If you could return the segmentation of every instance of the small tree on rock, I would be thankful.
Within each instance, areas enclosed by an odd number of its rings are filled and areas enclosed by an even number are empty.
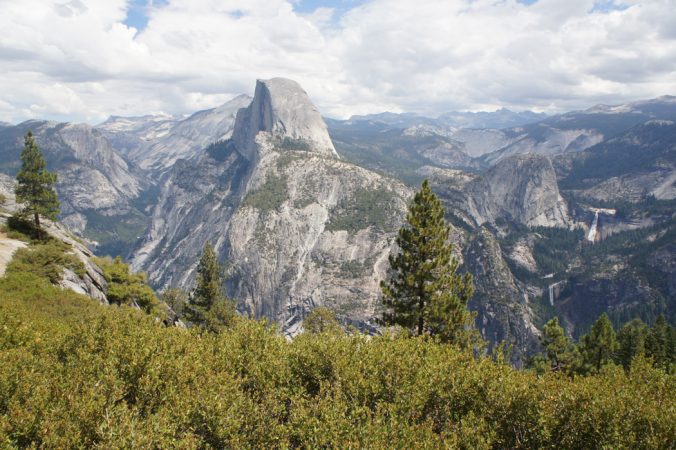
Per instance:
[[[420,191],[416,193],[406,218],[407,224],[399,230],[396,242],[400,250],[398,254],[389,256],[390,275],[388,280],[381,282],[385,311],[382,322],[387,325],[399,325],[415,335],[422,335],[426,334],[438,336],[442,341],[463,345],[469,345],[477,334],[473,327],[474,315],[467,310],[467,304],[473,293],[472,279],[470,274],[461,275],[457,273],[458,262],[452,255],[452,246],[448,241],[450,229],[444,218],[444,211],[440,201],[429,187],[429,182],[425,179]]]
[[[58,177],[46,169],[46,162],[30,130],[25,137],[24,147],[21,153],[22,166],[17,176],[17,185],[15,191],[17,203],[21,203],[25,205],[20,215],[32,216],[38,235],[40,231],[40,216],[55,220],[59,212],[59,203],[54,187]]]

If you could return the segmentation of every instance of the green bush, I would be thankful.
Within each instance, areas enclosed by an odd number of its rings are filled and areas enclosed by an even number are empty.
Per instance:
[[[9,238],[21,240],[28,242],[38,239],[38,233],[34,226],[33,222],[28,221],[16,215],[14,215],[8,218],[7,223],[3,230]]]
[[[103,308],[90,299],[50,285],[47,280],[28,273],[15,272],[0,280],[0,443],[7,448],[441,448],[669,448],[674,440],[676,379],[639,356],[627,372],[612,365],[594,376],[570,378],[550,373],[541,377],[426,339],[344,335],[337,333],[304,334],[289,342],[262,323],[241,319],[218,334],[162,326],[158,321],[132,308]]]
[[[157,312],[159,301],[154,292],[146,283],[146,277],[144,273],[132,273],[128,265],[122,262],[119,256],[114,259],[108,258],[96,258],[95,261],[99,267],[103,270],[105,279],[108,283],[108,291],[106,295],[110,303],[119,305],[136,306],[149,313]]]
[[[7,272],[26,272],[34,274],[47,279],[54,284],[58,283],[62,278],[64,268],[70,269],[79,276],[83,277],[85,273],[85,269],[83,264],[74,254],[70,253],[70,246],[62,242],[52,239],[49,240],[37,242],[30,246],[25,248],[18,249],[15,253],[12,260],[7,268]]]

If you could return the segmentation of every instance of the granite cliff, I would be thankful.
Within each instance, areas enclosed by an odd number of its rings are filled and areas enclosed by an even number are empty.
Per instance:
[[[197,159],[176,163],[161,191],[149,232],[132,260],[133,268],[146,270],[152,282],[161,288],[170,286],[191,287],[194,271],[204,243],[210,241],[223,261],[229,264],[228,292],[238,301],[240,310],[256,317],[265,317],[279,324],[289,334],[297,334],[302,319],[315,305],[330,305],[341,316],[365,325],[374,316],[379,291],[378,282],[383,277],[394,234],[402,221],[410,190],[400,183],[338,159],[319,112],[299,85],[291,80],[277,79],[257,82],[254,99],[249,107],[238,111],[232,138],[211,147]]]

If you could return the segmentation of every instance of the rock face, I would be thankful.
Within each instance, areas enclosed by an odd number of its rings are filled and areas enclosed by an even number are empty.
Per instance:
[[[110,143],[100,132],[86,124],[68,124],[40,121],[28,121],[18,125],[0,129],[0,155],[2,159],[0,170],[14,176],[20,167],[20,153],[23,146],[23,137],[28,131],[32,131],[38,144],[45,156],[50,170],[57,172],[58,180],[56,188],[61,204],[61,219],[71,230],[82,234],[87,227],[88,213],[94,211],[98,214],[109,217],[127,214],[133,208],[132,203],[147,184],[141,174],[114,152]]]
[[[228,291],[238,301],[240,310],[258,318],[265,317],[280,324],[285,332],[292,335],[299,331],[302,318],[316,305],[324,304],[333,307],[341,316],[365,323],[375,315],[379,281],[383,276],[394,235],[402,221],[410,191],[400,183],[338,159],[321,116],[297,83],[283,78],[257,82],[256,94],[250,106],[238,113],[232,139],[215,146],[194,161],[182,161],[173,168],[161,192],[149,233],[134,255],[133,268],[147,270],[151,281],[159,287],[177,286],[191,288],[194,278],[194,272],[205,241],[211,241],[221,259],[230,263]]]
[[[493,345],[503,341],[512,346],[512,359],[516,362],[523,362],[525,356],[537,349],[540,332],[535,325],[536,315],[532,306],[534,298],[538,293],[529,292],[522,284],[517,281],[510,271],[502,256],[501,248],[496,238],[486,228],[481,228],[469,241],[464,252],[464,269],[474,275],[475,293],[470,302],[469,308],[477,312],[477,327],[485,338]]]
[[[438,169],[428,168],[421,173],[431,177],[449,211],[462,218],[471,226],[480,226],[484,224],[495,224],[501,220],[508,221],[528,226],[567,227],[571,225],[566,203],[559,191],[555,171],[550,160],[545,156],[533,154],[513,156],[502,161],[481,175],[473,175],[458,171],[446,171]]]
[[[233,137],[233,143],[239,152],[250,161],[255,161],[259,156],[260,148],[256,138],[260,132],[267,133],[277,138],[303,142],[315,153],[331,157],[338,157],[332,142],[328,134],[326,125],[317,109],[311,102],[305,91],[294,81],[281,78],[274,78],[266,81],[258,80],[253,101],[249,107],[237,115]]]
[[[468,212],[478,225],[488,222],[494,222],[499,218],[512,220],[528,226],[565,227],[570,224],[566,203],[559,193],[556,174],[551,162],[547,157],[535,154],[526,154],[505,159],[467,186],[468,200]]]
[[[197,112],[184,119],[164,115],[158,116],[147,116],[127,118],[123,117],[112,117],[97,126],[124,156],[146,171],[164,173],[179,159],[188,159],[194,157],[212,143],[229,138],[232,132],[237,112],[251,103],[251,98],[246,95],[241,95],[218,107]]]

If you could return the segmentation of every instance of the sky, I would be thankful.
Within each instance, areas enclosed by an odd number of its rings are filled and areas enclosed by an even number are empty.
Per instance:
[[[242,93],[252,94],[256,80],[280,76],[298,80],[324,115],[337,118],[384,111],[411,112],[434,116],[450,110],[490,111],[503,107],[519,111],[527,109],[552,113],[586,108],[599,103],[612,104],[676,93],[676,0],[187,0],[0,0],[0,121],[15,123],[34,118],[97,124],[111,115],[129,116],[160,113],[182,115],[219,105]]]

